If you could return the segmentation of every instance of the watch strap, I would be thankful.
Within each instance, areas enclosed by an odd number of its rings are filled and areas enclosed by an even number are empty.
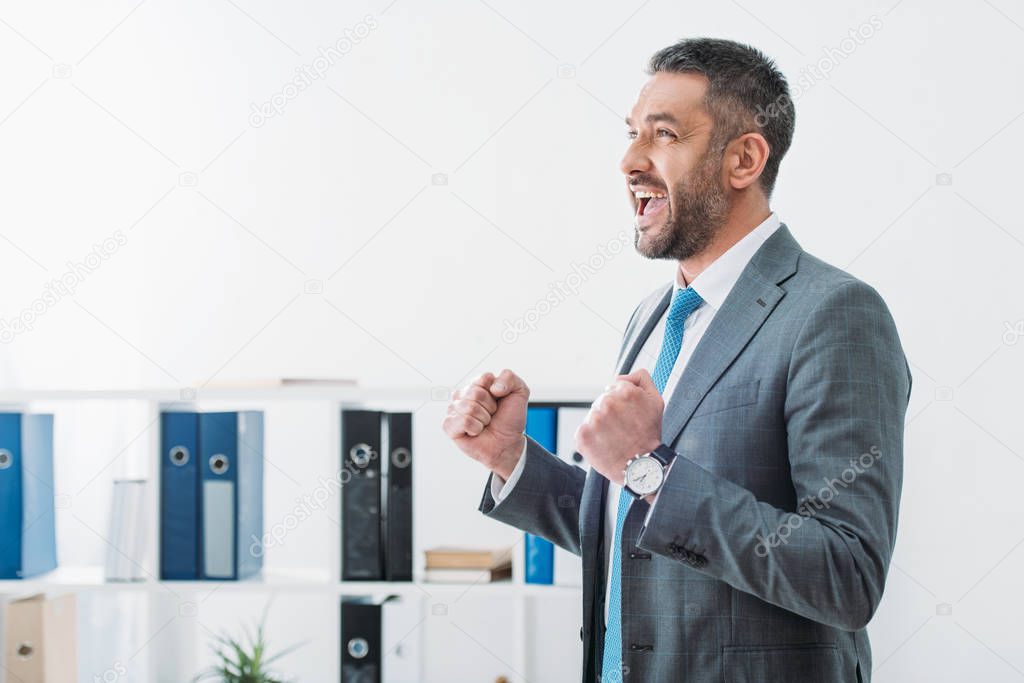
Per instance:
[[[667,467],[678,454],[672,449],[664,444],[660,444],[655,450],[650,453],[652,457],[659,461],[662,465]]]

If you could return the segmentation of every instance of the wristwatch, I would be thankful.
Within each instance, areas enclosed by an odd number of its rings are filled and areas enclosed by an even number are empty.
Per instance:
[[[645,454],[639,454],[628,461],[624,473],[624,489],[636,498],[642,498],[657,492],[663,484],[668,466],[676,456],[676,451],[661,443],[655,450]]]

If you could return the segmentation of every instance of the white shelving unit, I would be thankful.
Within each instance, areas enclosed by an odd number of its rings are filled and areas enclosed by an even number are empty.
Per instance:
[[[417,616],[401,639],[416,656],[414,681],[484,680],[502,675],[512,681],[566,680],[579,670],[578,649],[563,656],[566,672],[535,671],[534,648],[551,646],[551,634],[535,628],[539,621],[564,623],[564,647],[578,647],[579,588],[524,584],[521,533],[487,519],[475,510],[486,474],[449,444],[439,429],[449,390],[429,387],[364,388],[356,386],[293,385],[276,387],[203,388],[136,390],[39,390],[0,393],[0,410],[30,410],[55,413],[55,458],[59,569],[20,581],[0,581],[0,596],[73,592],[89,599],[120,601],[132,595],[146,613],[138,621],[141,641],[125,680],[178,681],[190,678],[204,666],[208,631],[251,625],[240,613],[273,602],[297,613],[280,617],[276,633],[286,637],[305,629],[314,634],[312,648],[303,656],[281,659],[282,666],[307,667],[302,673],[285,672],[303,681],[339,681],[340,597],[347,596],[397,597]],[[264,527],[267,532],[286,517],[303,494],[330,483],[330,476],[340,471],[340,410],[354,406],[414,412],[414,582],[340,582],[340,496],[335,490],[314,517],[265,550],[264,571],[256,578],[234,582],[158,581],[159,412],[165,409],[229,410],[260,409],[265,411]],[[141,477],[150,482],[148,520],[151,541],[143,567],[145,581],[106,582],[101,568],[111,481],[123,477]],[[432,546],[457,544],[473,546],[515,545],[512,581],[492,584],[441,584],[421,582],[423,550]],[[532,400],[585,401],[598,393],[595,389],[534,390]],[[89,676],[103,672],[103,660],[88,670]],[[82,633],[82,647],[89,648],[90,633]],[[88,443],[109,443],[97,452]],[[467,651],[478,655],[466,665]]]
[[[392,582],[376,581],[331,581],[319,572],[285,571],[264,571],[261,576],[238,581],[169,581],[151,580],[132,582],[111,582],[104,579],[102,566],[89,567],[62,567],[52,572],[22,580],[0,580],[0,594],[25,594],[52,591],[90,592],[95,591],[130,592],[192,591],[277,592],[308,592],[328,595],[391,594],[417,597],[450,596],[473,591],[479,594],[503,597],[542,597],[557,593],[563,594],[578,593],[578,587],[558,585],[535,585],[512,581],[473,584],[465,583]]]

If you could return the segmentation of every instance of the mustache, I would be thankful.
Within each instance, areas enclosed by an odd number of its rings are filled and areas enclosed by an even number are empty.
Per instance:
[[[661,186],[663,185],[649,176],[639,175],[630,178],[629,183],[630,188],[633,188],[637,186],[644,186],[653,187],[663,191],[667,194],[668,190],[667,187]]]

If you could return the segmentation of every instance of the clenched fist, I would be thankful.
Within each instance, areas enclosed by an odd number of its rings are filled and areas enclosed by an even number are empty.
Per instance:
[[[462,451],[507,481],[516,466],[525,446],[525,429],[529,389],[521,378],[506,368],[497,375],[486,373],[478,377],[469,385],[454,392],[442,425],[445,432]]]
[[[618,485],[623,484],[625,464],[635,455],[652,451],[660,444],[664,401],[647,370],[642,369],[626,375],[620,375],[593,404],[585,422],[576,430],[576,448],[597,472]]]

